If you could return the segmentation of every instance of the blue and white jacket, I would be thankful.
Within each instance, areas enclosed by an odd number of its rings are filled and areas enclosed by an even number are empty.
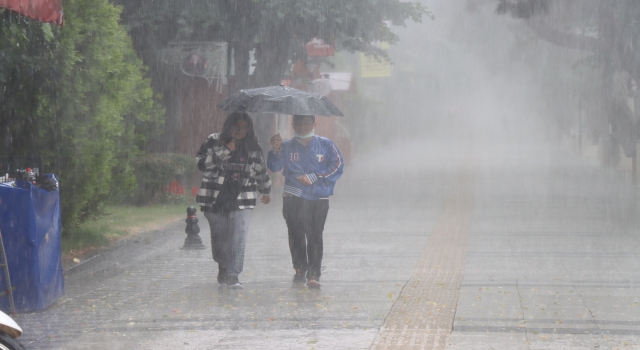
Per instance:
[[[314,136],[307,146],[303,145],[297,137],[290,140],[283,141],[281,151],[270,150],[268,154],[267,167],[273,172],[278,172],[282,170],[285,181],[284,193],[310,200],[315,200],[328,197],[333,194],[334,185],[343,173],[344,162],[341,154],[334,142],[324,137]],[[302,175],[306,175],[312,186],[303,186],[296,178]]]

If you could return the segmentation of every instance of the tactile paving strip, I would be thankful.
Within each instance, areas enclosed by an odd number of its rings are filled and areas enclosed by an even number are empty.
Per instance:
[[[410,279],[403,288],[375,339],[371,349],[444,349],[452,329],[464,268],[464,260],[468,247],[469,228],[473,207],[473,188],[471,172],[466,169],[461,171],[455,179],[453,189],[444,202],[442,211],[436,222],[433,232],[429,238],[414,272]]]

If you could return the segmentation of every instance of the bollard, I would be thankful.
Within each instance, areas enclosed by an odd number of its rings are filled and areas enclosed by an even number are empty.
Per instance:
[[[198,224],[198,220],[196,216],[196,209],[193,205],[187,208],[187,213],[186,226],[185,231],[187,234],[182,250],[201,250],[205,248],[199,235],[200,230]]]

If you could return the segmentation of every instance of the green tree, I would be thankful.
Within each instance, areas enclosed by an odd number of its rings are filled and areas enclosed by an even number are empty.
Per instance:
[[[305,44],[316,36],[327,42],[334,43],[337,49],[352,52],[358,51],[388,59],[385,52],[375,47],[374,42],[383,41],[393,44],[400,39],[391,29],[391,25],[403,26],[407,20],[420,22],[423,15],[432,15],[422,4],[395,0],[363,0],[351,1],[329,0],[320,2],[311,0],[262,0],[253,2],[255,7],[251,12],[259,14],[260,21],[255,25],[258,29],[253,36],[253,43],[247,47],[238,47],[240,51],[256,48],[258,57],[255,76],[255,84],[260,86],[277,84],[288,69],[288,62],[298,58],[306,62]]]
[[[316,36],[334,44],[337,50],[359,51],[389,59],[383,51],[377,49],[374,44],[378,41],[397,42],[399,37],[391,30],[392,25],[402,26],[408,21],[420,22],[424,15],[432,16],[426,7],[416,2],[405,2],[398,0],[224,0],[193,0],[176,5],[175,1],[163,0],[155,1],[153,6],[148,6],[148,2],[143,0],[113,0],[123,8],[123,22],[129,29],[136,51],[150,68],[154,89],[165,96],[164,105],[169,114],[169,118],[176,118],[174,111],[176,81],[180,78],[177,70],[160,62],[160,52],[170,41],[214,41],[227,42],[233,53],[235,75],[229,78],[228,90],[234,91],[239,89],[279,84],[291,68],[291,63],[299,59],[307,63],[305,44]],[[270,129],[268,118],[256,119],[256,127],[265,144],[265,135]],[[249,56],[254,49],[257,63],[253,74],[249,75]]]
[[[141,61],[137,57],[125,29],[119,25],[120,11],[106,0],[67,0],[65,4],[65,25],[62,29],[45,24],[29,21],[5,10],[0,28],[4,34],[0,42],[0,48],[6,53],[2,58],[0,75],[2,110],[0,117],[4,155],[21,155],[42,154],[45,164],[44,169],[59,176],[64,230],[74,228],[78,223],[101,214],[103,205],[110,199],[124,196],[133,190],[135,179],[131,164],[132,159],[145,149],[146,142],[158,128],[164,114],[155,101]]]
[[[588,114],[600,119],[593,122],[600,127],[597,131],[601,137],[608,134],[610,125],[616,140],[621,144],[627,156],[635,155],[637,136],[636,127],[637,115],[629,107],[627,101],[635,95],[632,89],[632,82],[640,80],[640,28],[638,20],[640,16],[640,3],[632,0],[599,1],[595,0],[573,0],[558,2],[547,0],[499,0],[496,10],[498,14],[510,14],[516,18],[520,18],[540,38],[559,47],[579,50],[584,53],[582,58],[575,62],[576,73],[581,75],[576,90],[589,109]]]
[[[247,77],[249,52],[258,48],[258,62],[253,80],[245,79],[237,84],[236,88],[277,84],[287,69],[288,62],[300,53],[300,49],[313,37],[319,37],[335,44],[337,49],[365,52],[386,57],[385,53],[372,45],[377,41],[397,42],[398,38],[391,30],[391,25],[402,26],[408,20],[420,22],[424,15],[432,16],[428,9],[419,3],[394,0],[355,0],[351,1],[333,0],[318,1],[312,0],[194,0],[177,5],[173,1],[165,0],[156,1],[152,7],[144,0],[114,0],[123,7],[123,22],[129,28],[136,50],[148,65],[158,67],[157,51],[165,47],[169,41],[227,41],[234,51],[237,76]],[[156,79],[165,79],[161,73]]]

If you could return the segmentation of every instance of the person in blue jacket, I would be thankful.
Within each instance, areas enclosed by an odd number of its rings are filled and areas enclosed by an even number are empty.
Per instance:
[[[292,283],[299,284],[306,283],[309,288],[319,288],[323,250],[323,231],[329,208],[329,198],[333,193],[334,185],[343,173],[344,162],[341,154],[334,142],[327,138],[314,135],[315,115],[293,115],[294,138],[284,141],[279,134],[272,136],[270,142],[273,149],[268,153],[267,168],[273,172],[282,171],[285,181],[283,192],[283,215],[287,225],[290,251],[295,272]]]

